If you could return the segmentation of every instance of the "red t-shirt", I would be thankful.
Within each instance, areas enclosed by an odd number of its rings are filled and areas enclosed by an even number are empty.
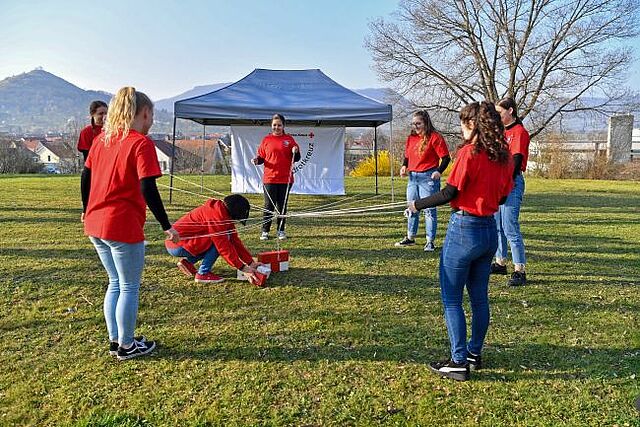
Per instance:
[[[415,172],[423,172],[438,166],[440,158],[450,154],[444,138],[439,133],[434,131],[430,135],[422,153],[419,152],[422,139],[421,135],[410,135],[407,139],[405,149],[405,156],[408,160],[408,170]]]
[[[210,199],[201,206],[194,209],[183,216],[172,225],[178,232],[182,240],[177,244],[170,241],[165,241],[165,247],[170,248],[182,247],[194,256],[201,254],[208,250],[213,243],[221,256],[232,266],[239,269],[253,261],[252,256],[240,240],[234,223],[226,207],[222,201]],[[192,235],[194,238],[189,239]]]
[[[114,136],[108,148],[104,143],[104,133],[99,134],[90,150],[85,165],[91,172],[91,188],[84,221],[85,234],[98,238],[128,243],[137,243],[144,240],[143,228],[146,218],[146,204],[140,189],[140,179],[161,176],[155,146],[151,139],[131,129],[126,138],[120,141]]]
[[[529,152],[530,137],[528,132],[521,123],[514,123],[505,128],[505,138],[509,146],[509,149],[512,155],[519,154],[523,156],[521,167],[523,173],[526,169]]]
[[[90,150],[93,141],[95,137],[99,135],[102,131],[102,126],[92,125],[88,125],[80,131],[77,147],[78,151]]]
[[[263,183],[270,184],[286,184],[294,182],[292,170],[292,163],[293,155],[292,151],[293,147],[299,147],[295,140],[290,135],[286,134],[275,136],[271,134],[264,137],[256,154],[264,160],[264,168]]]
[[[511,160],[504,164],[489,160],[488,154],[484,151],[473,154],[474,144],[467,144],[458,150],[452,171],[448,178],[447,183],[454,186],[459,190],[457,194],[450,204],[454,210],[464,210],[474,215],[485,216],[494,214],[498,209],[500,200],[509,194],[513,185],[512,173],[514,168]]]

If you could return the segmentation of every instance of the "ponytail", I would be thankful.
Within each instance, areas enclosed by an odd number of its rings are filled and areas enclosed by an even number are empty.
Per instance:
[[[132,87],[122,87],[112,98],[108,108],[109,112],[105,125],[105,145],[110,145],[112,138],[117,136],[120,141],[128,135],[132,124],[136,115],[145,107],[153,109],[153,103],[144,93],[138,92]]]

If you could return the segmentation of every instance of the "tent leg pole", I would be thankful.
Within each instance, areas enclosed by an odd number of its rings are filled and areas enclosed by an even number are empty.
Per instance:
[[[394,184],[394,166],[393,159],[394,161],[393,131],[393,127],[392,120],[389,122],[390,126],[390,163],[391,185],[391,201],[395,203]]]
[[[377,195],[379,194],[378,179],[378,156],[377,135],[377,127],[378,126],[374,127],[374,148],[375,170],[375,194]]]
[[[204,193],[204,173],[205,153],[205,145],[206,129],[206,125],[203,125],[203,132],[202,151],[201,172],[201,193]]]
[[[174,112],[173,128],[172,137],[172,153],[170,167],[170,177],[169,200],[170,205],[172,203],[173,181],[174,170],[175,152],[176,125],[176,117]]]

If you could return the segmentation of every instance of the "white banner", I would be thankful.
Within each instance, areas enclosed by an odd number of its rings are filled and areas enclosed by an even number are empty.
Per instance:
[[[344,145],[345,127],[312,127],[286,126],[286,132],[292,136],[300,147],[301,155],[301,160],[294,165],[294,183],[291,192],[299,194],[344,195]],[[251,159],[255,158],[257,150],[262,140],[271,130],[270,126],[231,126],[232,146],[232,193],[263,193],[262,187],[263,165],[256,166],[251,163]]]

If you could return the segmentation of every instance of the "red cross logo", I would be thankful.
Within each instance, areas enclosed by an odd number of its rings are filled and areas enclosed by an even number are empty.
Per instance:
[[[312,139],[314,138],[314,133],[312,132],[309,133],[309,138]]]

